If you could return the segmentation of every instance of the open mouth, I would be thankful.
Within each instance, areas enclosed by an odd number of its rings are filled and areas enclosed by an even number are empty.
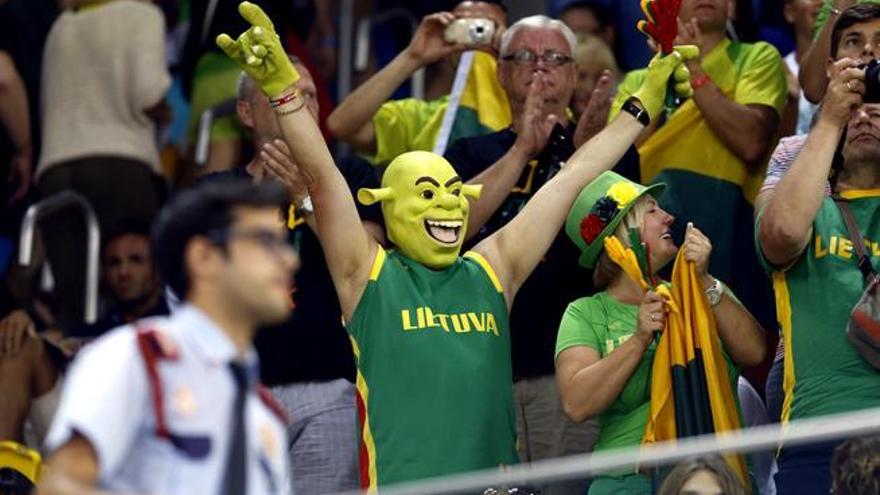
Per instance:
[[[424,220],[425,228],[431,238],[444,245],[454,245],[458,242],[463,224],[462,220],[448,220],[444,221],[438,220]]]
[[[668,231],[660,235],[660,239],[663,240],[668,240],[672,239],[672,237],[671,232]]]

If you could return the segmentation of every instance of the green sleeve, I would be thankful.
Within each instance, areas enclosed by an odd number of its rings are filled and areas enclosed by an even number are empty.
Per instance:
[[[447,98],[429,101],[412,98],[387,101],[382,105],[372,119],[376,143],[376,155],[365,157],[375,165],[386,164],[402,153],[419,149],[416,143],[429,123],[436,115],[438,111],[443,111],[448,103]]]
[[[817,16],[816,21],[813,27],[813,39],[815,40],[822,29],[828,18],[832,4],[833,0],[825,0]]]
[[[819,33],[827,20],[834,0],[825,0],[817,16],[816,22],[813,28],[813,39],[817,38]],[[860,0],[856,3],[880,3],[880,0]]]
[[[764,42],[758,42],[751,47],[742,66],[742,70],[735,89],[733,98],[735,102],[743,105],[756,104],[772,107],[780,117],[787,101],[787,84],[782,59],[774,46]]]
[[[771,275],[775,270],[770,262],[765,257],[760,243],[759,236],[760,228],[762,217],[766,207],[766,205],[757,212],[754,225],[755,226],[754,235],[754,242],[757,256],[759,263],[764,270],[766,274]]]
[[[617,93],[611,107],[608,120],[609,124],[618,115],[624,102],[636,92],[641,86],[645,76],[646,69],[641,69],[627,73],[623,81],[619,84]]]
[[[607,332],[607,324],[602,316],[602,310],[598,307],[601,303],[593,297],[589,297],[576,300],[568,305],[561,321],[557,337],[555,357],[558,357],[561,352],[569,348],[577,346],[586,346],[592,348],[601,353],[600,343],[604,340],[604,336]]]

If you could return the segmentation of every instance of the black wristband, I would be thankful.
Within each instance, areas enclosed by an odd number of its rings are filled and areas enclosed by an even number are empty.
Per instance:
[[[650,123],[650,117],[647,111],[641,108],[634,103],[640,100],[634,97],[631,97],[626,100],[621,108],[621,110],[631,114],[635,118],[643,125],[647,127]]]

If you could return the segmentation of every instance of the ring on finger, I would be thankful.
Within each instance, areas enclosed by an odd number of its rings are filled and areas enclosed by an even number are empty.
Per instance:
[[[655,312],[650,314],[650,319],[652,322],[656,322],[657,320]]]

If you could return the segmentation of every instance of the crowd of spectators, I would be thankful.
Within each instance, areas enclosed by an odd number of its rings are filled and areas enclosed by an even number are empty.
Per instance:
[[[313,135],[281,125],[276,97],[214,42],[221,33],[237,36],[252,26],[233,0],[0,0],[0,172],[3,176],[0,248],[0,437],[41,451],[62,466],[73,467],[70,446],[94,433],[92,455],[124,472],[133,460],[107,446],[113,432],[137,425],[109,421],[105,434],[78,430],[69,391],[102,374],[98,366],[78,365],[93,343],[115,328],[169,315],[176,330],[205,316],[192,314],[193,301],[210,300],[215,307],[241,300],[248,324],[259,326],[247,364],[268,388],[259,415],[281,410],[276,427],[285,431],[283,462],[264,465],[267,487],[281,479],[295,494],[331,493],[487,467],[638,446],[653,429],[659,333],[670,325],[670,284],[653,281],[674,278],[677,252],[691,263],[719,351],[722,389],[733,391],[738,423],[745,427],[880,407],[880,374],[847,339],[849,314],[878,268],[880,229],[880,79],[867,78],[866,65],[880,57],[880,2],[869,0],[681,0],[676,45],[696,45],[699,55],[684,56],[674,75],[688,74],[689,92],[654,116],[640,99],[656,68],[648,63],[656,46],[635,29],[639,2],[595,0],[528,2],[529,16],[511,17],[513,1],[356,2],[354,12],[340,12],[344,2],[253,0],[270,18],[298,78],[295,92],[318,132],[307,146],[290,140]],[[485,380],[509,374],[511,414],[498,404],[498,422],[483,440],[497,443],[497,463],[488,451],[433,465],[431,449],[458,440],[463,448],[481,439],[402,438],[419,429],[400,418],[399,433],[374,421],[376,414],[418,414],[426,405],[388,413],[390,402],[373,380],[379,359],[406,366],[363,343],[364,314],[349,302],[375,296],[383,261],[413,272],[419,290],[435,291],[403,258],[401,233],[388,223],[401,157],[416,163],[424,151],[455,172],[441,188],[469,201],[464,225],[424,225],[441,244],[449,235],[477,257],[508,305],[503,324],[509,371],[502,360]],[[876,438],[779,448],[778,455],[749,457],[747,480],[725,459],[697,458],[663,474],[629,471],[529,488],[546,494],[751,493],[875,493],[880,474]],[[266,228],[251,236],[280,260],[289,286],[281,309],[269,287],[246,277],[240,288],[186,242],[237,225],[236,207],[252,208],[257,226],[279,197],[283,235]],[[327,190],[315,168],[326,146],[352,198],[372,257],[355,269],[369,277],[355,297],[345,290],[327,219],[338,213],[318,198]],[[17,265],[24,211],[62,192],[74,192],[94,211],[101,237],[99,318],[90,322],[82,305],[87,276],[87,216],[72,208],[40,216],[30,266]],[[368,65],[348,94],[339,94],[342,15],[375,20],[387,11],[417,20],[404,44],[375,27]],[[561,215],[554,235],[540,237],[557,219],[526,216],[527,206],[566,169],[592,160],[614,167],[588,183]],[[470,331],[469,316],[439,314],[428,305],[403,314],[404,328],[438,328]],[[462,19],[487,19],[494,27],[492,38],[476,45],[446,39],[450,26]],[[532,249],[508,274],[496,265],[505,253],[479,256],[512,232],[523,233],[516,254]],[[647,291],[608,246],[639,251],[634,231],[645,247]],[[645,125],[631,142],[605,131],[629,114]],[[185,208],[200,201],[220,206],[211,231]],[[125,341],[111,338],[114,348],[92,348],[112,365],[126,360]],[[421,391],[412,396],[444,414],[457,406]],[[0,467],[0,488],[37,481]],[[430,76],[423,94],[406,94],[407,82],[423,70]],[[268,281],[270,260],[258,257],[231,270],[263,270]],[[157,244],[171,227],[191,229],[190,237]],[[425,458],[388,461],[392,446],[405,455],[424,447]],[[172,390],[171,407],[186,411],[193,399]],[[130,388],[161,398],[153,377]],[[99,483],[115,475],[95,463],[92,481]],[[175,354],[158,338],[159,360]],[[54,478],[50,493],[69,493]],[[163,423],[160,404],[149,423]],[[471,429],[479,434],[480,408],[476,412]],[[99,388],[83,394],[101,401]]]

